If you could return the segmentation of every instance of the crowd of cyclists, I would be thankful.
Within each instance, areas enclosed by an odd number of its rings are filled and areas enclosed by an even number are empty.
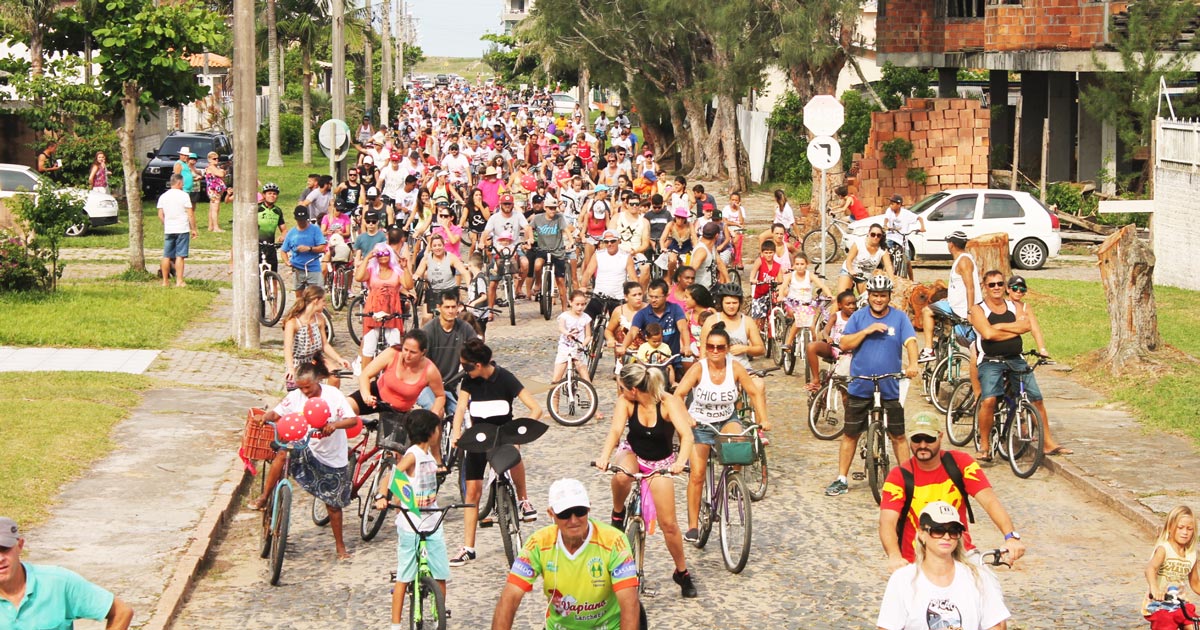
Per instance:
[[[480,502],[487,459],[472,452],[460,462],[442,461],[442,440],[457,443],[469,423],[508,425],[518,399],[536,421],[544,409],[515,375],[495,361],[484,335],[505,307],[549,296],[559,338],[549,379],[557,383],[572,364],[582,380],[614,382],[618,396],[595,466],[664,473],[644,485],[683,597],[698,596],[682,542],[697,542],[705,468],[718,435],[742,432],[745,417],[770,432],[766,382],[753,368],[768,352],[765,319],[772,304],[783,304],[790,318],[782,353],[790,353],[801,329],[811,330],[811,343],[800,349],[810,366],[809,392],[819,388],[820,362],[849,381],[837,476],[824,491],[831,498],[849,492],[849,470],[874,403],[874,375],[914,377],[933,354],[919,349],[913,319],[894,305],[894,271],[883,244],[889,232],[917,229],[898,196],[863,241],[852,245],[834,279],[822,279],[798,247],[799,222],[784,193],[778,190],[770,228],[755,236],[760,252],[744,266],[748,215],[737,191],[722,209],[703,187],[666,175],[625,114],[593,120],[587,109],[559,112],[548,93],[455,83],[431,89],[416,87],[395,118],[377,129],[365,120],[357,136],[358,160],[341,182],[314,175],[293,211],[294,227],[287,227],[276,184],[264,184],[259,209],[260,247],[273,268],[277,243],[295,278],[296,302],[283,323],[288,383],[302,370],[333,386],[315,388],[311,378],[295,383],[308,398],[336,388],[338,375],[354,374],[358,391],[330,403],[364,416],[385,407],[401,413],[424,409],[453,420],[448,436],[438,427],[409,462],[433,462],[413,469],[417,488],[436,487],[456,464],[465,470],[467,504]],[[880,399],[896,461],[883,486],[878,533],[891,570],[877,623],[880,628],[1004,628],[1009,614],[991,564],[1020,560],[1025,544],[983,472],[996,455],[985,438],[976,454],[941,450],[944,422],[928,412],[906,417],[901,378],[879,380]],[[639,616],[629,613],[629,543],[611,529],[623,530],[631,478],[614,474],[610,518],[594,518],[591,499],[568,479],[551,487],[549,528],[530,536],[513,567],[493,627],[509,627],[522,594],[543,576],[549,628],[637,628]],[[1071,452],[1051,440],[1039,389],[1022,356],[1021,335],[1034,332],[1039,352],[1047,353],[1021,277],[980,269],[965,248],[968,235],[956,232],[946,240],[953,260],[946,297],[919,314],[929,351],[934,323],[953,316],[968,324],[959,337],[967,350],[981,433],[986,436],[1009,369],[1040,409],[1047,455]],[[359,354],[352,362],[335,353],[320,322],[329,276],[337,264],[352,267],[356,290],[365,292]],[[972,499],[987,511],[1005,542],[990,561],[971,543]],[[474,559],[478,508],[466,509],[463,545],[444,562],[432,563],[436,580]],[[339,488],[344,459],[317,450],[303,461],[308,479]],[[523,461],[510,471],[522,521],[538,520]],[[685,518],[677,519],[672,476],[688,475]],[[592,547],[603,548],[603,566],[569,562]],[[414,548],[414,533],[398,526],[401,544]],[[858,200],[839,191],[850,213]],[[331,514],[346,504],[340,496],[329,504]],[[553,268],[551,287],[542,280],[545,267]]]

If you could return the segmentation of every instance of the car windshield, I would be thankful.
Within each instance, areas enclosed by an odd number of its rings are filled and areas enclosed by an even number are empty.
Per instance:
[[[211,139],[191,137],[170,137],[165,139],[161,147],[158,152],[160,156],[178,155],[181,148],[186,147],[200,158],[205,158],[213,148],[214,144]]]
[[[921,200],[908,209],[915,214],[920,214],[927,209],[941,200],[948,196],[949,193],[944,192],[940,192],[932,195]]]

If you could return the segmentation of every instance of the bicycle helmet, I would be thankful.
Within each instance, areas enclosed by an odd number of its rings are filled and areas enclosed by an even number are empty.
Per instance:
[[[727,297],[735,297],[740,300],[743,300],[743,293],[740,285],[735,283],[721,283],[715,285],[712,289],[711,294],[715,301],[719,303],[722,298]]]
[[[867,280],[866,285],[866,290],[868,293],[873,292],[892,292],[894,288],[892,280],[887,275],[874,275]]]
[[[261,192],[264,193],[268,192],[272,192],[279,193],[280,191],[278,185],[273,182],[268,182],[262,186]]]

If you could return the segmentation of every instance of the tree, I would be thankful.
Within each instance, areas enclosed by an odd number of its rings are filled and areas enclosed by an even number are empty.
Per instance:
[[[44,182],[36,195],[17,195],[16,200],[16,212],[34,232],[37,245],[47,244],[52,267],[49,279],[50,291],[56,290],[58,280],[62,274],[62,268],[59,264],[60,243],[65,236],[68,228],[88,220],[82,206],[82,200],[64,191],[58,190],[51,182]]]
[[[269,151],[267,165],[271,167],[278,167],[284,164],[281,150],[280,127],[280,101],[281,97],[280,78],[280,60],[276,7],[276,0],[265,0],[265,11],[269,101],[268,110],[269,140]]]
[[[1105,350],[1100,351],[1100,362],[1108,364],[1110,373],[1118,377],[1132,370],[1154,364],[1153,353],[1159,349],[1161,342],[1157,326],[1157,314],[1153,284],[1155,257],[1152,248],[1137,236],[1137,226],[1129,225],[1109,236],[1100,246],[1097,252],[1102,280],[1107,300],[1111,329],[1109,344]]]
[[[160,103],[170,106],[177,106],[205,96],[209,89],[197,82],[187,57],[219,44],[224,27],[222,18],[195,0],[158,4],[151,0],[109,0],[93,33],[102,46],[96,60],[103,70],[99,78],[108,94],[118,95],[124,114],[119,136],[130,223],[129,235],[131,268],[140,271],[145,269],[140,173],[134,144],[137,122],[143,108]]]
[[[1129,18],[1127,30],[1114,32],[1112,39],[1120,60],[1119,67],[1109,68],[1093,53],[1093,63],[1102,70],[1096,83],[1083,86],[1080,95],[1081,103],[1093,115],[1113,125],[1130,158],[1135,151],[1149,146],[1158,109],[1160,82],[1175,83],[1189,75],[1186,71],[1195,53],[1190,45],[1174,53],[1163,51],[1164,42],[1179,42],[1200,14],[1200,7],[1194,3],[1175,0],[1141,0],[1128,5]],[[1153,167],[1153,154],[1146,160],[1142,178],[1137,185],[1137,192],[1141,192]]]
[[[313,164],[312,137],[312,73],[311,64],[314,51],[327,33],[330,23],[329,17],[325,10],[326,3],[315,0],[284,0],[283,6],[285,18],[277,24],[285,39],[297,43],[301,53],[302,114],[303,124],[302,162],[306,165]]]
[[[43,43],[52,20],[61,3],[56,0],[4,0],[0,5],[0,11],[6,21],[27,34],[30,56],[32,75],[42,75],[45,59]]]
[[[481,59],[492,69],[501,85],[515,86],[521,83],[534,83],[533,74],[539,67],[539,60],[536,54],[531,54],[523,48],[522,43],[513,35],[505,35],[488,33],[480,37],[481,41],[491,42],[488,48]],[[412,67],[406,58],[405,62],[407,67]]]

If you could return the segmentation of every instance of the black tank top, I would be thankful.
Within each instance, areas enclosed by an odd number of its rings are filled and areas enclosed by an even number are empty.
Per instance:
[[[985,357],[1006,357],[1020,355],[1023,349],[1021,336],[1017,336],[1009,340],[991,342],[981,338],[981,348]],[[993,325],[1005,323],[1012,323],[1016,321],[1016,314],[1011,305],[1005,301],[1006,310],[1002,313],[993,313],[985,303],[980,307],[986,310],[989,323]]]
[[[666,459],[671,455],[673,444],[674,424],[664,421],[661,410],[661,402],[655,405],[657,420],[653,427],[647,427],[639,421],[639,413],[638,404],[635,400],[628,422],[628,429],[627,440],[632,450],[637,457],[649,461],[658,461]]]

